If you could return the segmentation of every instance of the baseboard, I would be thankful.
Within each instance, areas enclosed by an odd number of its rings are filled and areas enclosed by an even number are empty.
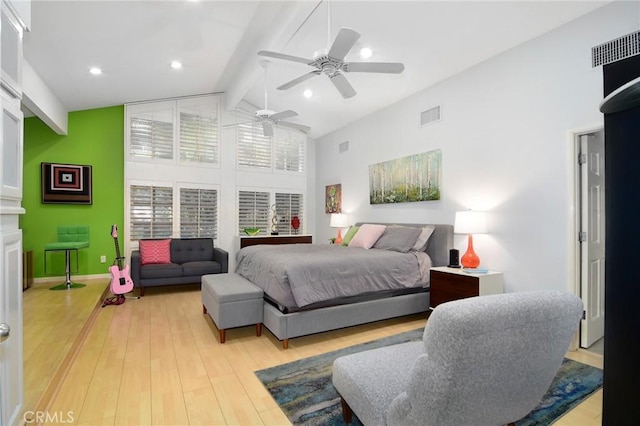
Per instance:
[[[83,280],[92,279],[96,279],[109,278],[112,276],[108,273],[103,274],[81,275],[72,275],[71,277],[73,282],[80,282]],[[52,277],[47,276],[47,277],[34,278],[34,283],[59,283],[65,281],[65,276],[50,276]]]

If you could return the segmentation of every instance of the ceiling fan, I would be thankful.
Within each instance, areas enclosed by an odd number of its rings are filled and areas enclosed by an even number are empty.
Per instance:
[[[311,127],[299,124],[285,121],[284,120],[298,115],[295,111],[289,110],[282,111],[277,113],[268,109],[267,96],[267,69],[270,63],[269,61],[264,60],[259,63],[265,70],[264,104],[264,109],[257,110],[253,115],[253,120],[225,125],[223,127],[235,126],[236,125],[248,123],[261,123],[262,125],[264,136],[272,136],[274,133],[274,125],[284,126],[300,130],[307,133]]]
[[[350,28],[343,27],[339,31],[331,47],[315,53],[313,59],[309,59],[270,51],[259,51],[257,55],[302,63],[317,68],[310,72],[277,87],[278,90],[286,90],[318,75],[323,74],[327,75],[333,84],[344,98],[351,98],[357,93],[343,73],[351,72],[380,73],[400,74],[404,69],[404,65],[400,63],[372,62],[345,62],[345,58],[360,37],[360,33]],[[328,32],[328,46],[330,41],[330,3],[328,2],[327,10]]]

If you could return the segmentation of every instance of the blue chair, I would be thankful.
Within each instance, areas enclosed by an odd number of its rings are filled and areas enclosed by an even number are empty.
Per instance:
[[[58,226],[57,231],[57,242],[46,244],[44,251],[44,263],[45,275],[47,268],[47,256],[49,252],[58,251],[65,251],[65,282],[50,288],[50,290],[64,290],[74,288],[84,287],[86,284],[73,283],[71,280],[71,269],[70,265],[71,259],[70,252],[76,251],[76,273],[78,262],[78,250],[89,247],[89,226],[83,225],[76,225],[72,226]]]

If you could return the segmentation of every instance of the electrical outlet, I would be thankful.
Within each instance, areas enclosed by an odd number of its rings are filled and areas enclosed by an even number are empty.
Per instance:
[[[106,255],[101,255],[100,258],[100,263],[106,263]]]

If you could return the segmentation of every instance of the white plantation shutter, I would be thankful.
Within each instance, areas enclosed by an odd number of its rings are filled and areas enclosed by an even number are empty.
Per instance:
[[[204,237],[217,238],[217,223],[218,201],[217,191],[213,190],[192,188],[180,188],[180,236],[184,238],[195,237]]]
[[[202,163],[210,163],[214,164],[218,163],[218,148],[219,144],[217,103],[213,105],[185,107],[181,107],[179,116],[180,130],[180,160],[187,161]]]
[[[280,234],[292,234],[301,232],[303,228],[303,194],[297,193],[284,193],[276,192],[275,197],[276,211],[278,219],[277,229]],[[300,221],[300,225],[297,231],[291,226],[291,219],[296,215]]]
[[[130,156],[139,158],[168,160],[173,159],[173,109],[160,110],[145,112],[138,112],[130,116],[129,133]]]
[[[263,136],[263,130],[261,124],[248,123],[238,125],[237,133],[238,141],[238,165],[244,167],[250,167],[262,169],[271,169],[271,138]]]
[[[133,185],[130,188],[130,240],[136,240],[147,238],[168,238],[172,236],[173,218],[173,188],[169,187]]]
[[[299,132],[286,129],[279,128],[277,130],[275,142],[275,169],[280,170],[296,172],[304,172],[304,151],[306,136]]]
[[[238,191],[238,212],[239,234],[244,235],[244,229],[254,227],[259,228],[262,234],[268,234],[270,223],[270,192],[244,191]]]

